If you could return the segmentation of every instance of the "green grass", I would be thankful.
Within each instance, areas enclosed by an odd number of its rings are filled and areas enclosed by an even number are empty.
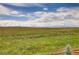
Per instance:
[[[18,28],[20,27],[13,28],[15,27],[11,28],[7,27],[9,28],[0,28],[0,54],[6,55],[10,54],[9,55],[13,54],[12,55],[16,54],[20,55],[22,54],[26,54],[30,55],[31,54],[35,55],[42,54],[44,55],[49,54],[56,54],[57,52],[61,52],[63,48],[65,48],[68,43],[71,45],[72,49],[79,49],[79,28],[56,28],[58,29],[54,28],[55,29],[49,28]]]

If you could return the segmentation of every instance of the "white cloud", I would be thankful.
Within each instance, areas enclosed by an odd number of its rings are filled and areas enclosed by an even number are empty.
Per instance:
[[[79,8],[77,7],[75,8],[61,8],[57,9],[57,13],[60,18],[69,19],[79,19]]]
[[[0,26],[20,26],[24,27],[22,26],[27,27],[79,27],[79,9],[75,8],[71,9],[72,8],[60,8],[56,10],[58,11],[56,12],[51,12],[39,11],[31,13],[23,14],[21,12],[21,14],[16,11],[12,11],[8,14],[19,16],[17,15],[23,16],[25,16],[29,19],[26,21],[18,21],[6,20],[2,20],[4,21],[0,20]],[[3,8],[6,10],[8,9]],[[6,13],[9,11],[5,12]]]
[[[33,17],[33,16],[36,16],[36,18],[32,18],[32,19],[30,18],[27,22],[29,24],[29,26],[33,26],[33,27],[79,27],[79,9],[78,8],[59,8],[59,9],[57,9],[57,12],[41,12],[40,10],[39,12],[35,12],[31,14],[30,16]],[[33,16],[31,16],[32,14]],[[30,19],[31,19],[31,20]]]
[[[0,14],[3,14],[8,15],[9,14],[11,10],[10,10],[7,8],[1,5],[0,6]]]
[[[27,14],[26,16],[30,15],[29,16],[28,18],[32,19],[30,20],[35,19],[41,19],[39,20],[43,19],[49,19],[47,20],[52,19],[50,20],[54,19],[52,20],[65,19],[79,19],[79,9],[73,8],[74,9],[68,8],[59,8],[59,10],[58,8],[56,12],[51,12],[39,11],[32,13]],[[45,20],[41,20],[43,21]]]
[[[10,27],[14,26],[25,27],[46,27],[53,28],[66,27],[79,27],[79,20],[75,21],[74,19],[70,20],[60,20],[48,22],[44,22],[32,21],[28,20],[30,21],[23,21],[9,20],[0,20],[0,27],[5,27],[12,26]]]
[[[17,17],[25,16],[27,15],[23,14],[22,13],[12,9],[6,7],[2,5],[0,5],[0,14],[3,15],[16,16]]]
[[[9,3],[9,5],[11,5],[23,7],[27,7],[36,6],[40,7],[44,7],[46,6],[40,3]]]
[[[56,21],[44,23],[42,23],[35,21],[22,21],[10,20],[0,20],[0,26],[2,27],[15,26],[30,27],[63,27],[63,21]],[[58,24],[57,25],[57,23],[58,23]]]

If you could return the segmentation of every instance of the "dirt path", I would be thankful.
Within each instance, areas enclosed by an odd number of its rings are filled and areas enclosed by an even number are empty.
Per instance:
[[[79,55],[79,49],[75,49],[71,51],[71,55]],[[51,54],[54,55],[64,55],[64,52],[62,52],[63,50],[62,51],[55,54]]]

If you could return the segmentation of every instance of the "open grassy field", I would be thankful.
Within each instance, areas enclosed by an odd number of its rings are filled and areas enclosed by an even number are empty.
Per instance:
[[[55,54],[59,52],[63,52],[62,51],[66,46],[69,42],[73,50],[74,49],[79,49],[79,28],[53,28],[55,29],[49,28],[22,28],[18,27],[14,28],[14,27],[12,28],[0,28],[0,54],[7,54],[5,55],[10,54],[10,55],[13,54],[11,55],[16,54],[29,54],[27,55],[31,54],[35,55],[40,54],[44,54],[42,55],[47,54]]]

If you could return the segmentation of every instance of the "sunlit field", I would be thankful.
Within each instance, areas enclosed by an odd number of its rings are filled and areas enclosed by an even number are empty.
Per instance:
[[[0,54],[7,55],[11,54],[13,55],[15,54],[20,55],[24,54],[25,55],[29,54],[27,55],[40,55],[38,54],[43,55],[48,55],[52,54],[53,55],[63,52],[65,47],[66,47],[67,44],[70,44],[72,49],[72,50],[77,49],[79,49],[79,28],[25,28],[21,27],[23,28],[18,27],[14,27],[2,28],[1,26],[0,31]]]

